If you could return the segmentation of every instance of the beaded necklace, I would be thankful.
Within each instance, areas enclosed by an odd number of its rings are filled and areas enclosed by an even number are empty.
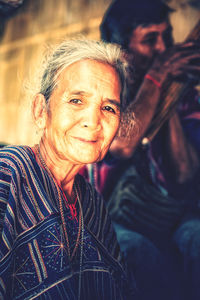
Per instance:
[[[47,166],[43,158],[42,157],[40,150],[39,145],[35,145],[33,148],[34,153],[35,153],[37,158],[38,158],[41,165],[53,179],[54,182],[57,190],[58,196],[58,204],[61,217],[62,225],[63,230],[67,246],[67,250],[69,259],[71,262],[75,254],[79,244],[79,240],[81,242],[81,246],[80,265],[80,274],[81,272],[82,261],[83,243],[83,238],[84,226],[82,212],[81,202],[79,197],[78,188],[78,187],[75,182],[73,187],[75,192],[76,198],[75,202],[72,204],[69,203],[66,196],[63,194],[66,201],[65,206],[69,208],[73,219],[75,217],[79,224],[77,237],[74,249],[73,248],[72,254],[70,248],[69,241],[66,224],[64,214],[63,203],[61,193],[61,189],[55,179],[53,175]],[[79,219],[78,221],[76,217],[77,215],[76,207],[75,206],[78,199],[79,207]]]

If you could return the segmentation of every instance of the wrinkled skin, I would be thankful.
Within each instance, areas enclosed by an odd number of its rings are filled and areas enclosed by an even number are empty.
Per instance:
[[[71,194],[74,178],[78,172],[85,164],[97,162],[103,159],[111,144],[115,136],[119,126],[120,120],[120,100],[121,86],[119,77],[115,69],[108,64],[93,60],[82,60],[71,65],[62,71],[58,79],[58,83],[49,100],[48,107],[43,94],[37,94],[33,107],[33,112],[36,123],[40,128],[44,130],[40,144],[40,149],[43,159],[58,183],[69,196]]]

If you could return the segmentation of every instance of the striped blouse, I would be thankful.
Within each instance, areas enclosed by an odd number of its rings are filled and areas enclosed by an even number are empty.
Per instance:
[[[80,239],[73,259],[69,259],[62,229],[61,218],[57,203],[58,199],[58,187],[50,174],[39,165],[31,148],[24,146],[13,146],[1,149],[0,154],[0,299],[67,299],[71,300],[80,299],[86,300],[93,299],[109,300],[136,299],[134,279],[130,290],[128,283],[127,276],[121,261],[119,249],[111,223],[103,202],[98,193],[79,175],[81,195],[81,201],[84,223]],[[70,210],[65,206],[64,214],[70,245],[70,253],[74,248],[79,227],[77,223],[71,216]]]

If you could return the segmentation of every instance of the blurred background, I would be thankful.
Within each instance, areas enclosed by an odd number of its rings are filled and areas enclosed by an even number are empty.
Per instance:
[[[21,144],[34,145],[38,140],[39,136],[33,122],[31,115],[31,107],[34,91],[35,79],[43,57],[49,46],[57,43],[66,38],[70,38],[82,35],[92,39],[99,39],[99,26],[104,13],[112,0],[0,0],[0,143],[13,144]],[[168,5],[175,9],[171,16],[171,21],[174,28],[174,38],[177,43],[183,41],[189,32],[194,26],[200,17],[200,0],[167,0]]]

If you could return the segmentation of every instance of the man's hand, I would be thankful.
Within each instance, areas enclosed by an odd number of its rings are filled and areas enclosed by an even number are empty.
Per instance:
[[[187,42],[180,44],[178,44],[168,49],[163,53],[158,56],[155,60],[148,72],[148,74],[154,78],[159,82],[161,86],[169,79],[183,81],[183,82],[188,81],[192,81],[195,85],[200,79],[200,42]]]

